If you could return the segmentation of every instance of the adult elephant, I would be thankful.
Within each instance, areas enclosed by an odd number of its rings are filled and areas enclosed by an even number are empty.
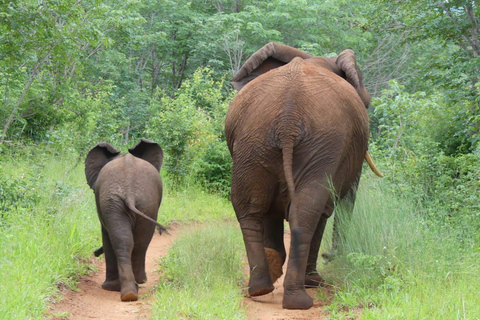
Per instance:
[[[231,198],[243,235],[250,269],[249,292],[251,296],[264,295],[274,290],[273,283],[281,272],[278,268],[285,262],[286,254],[283,239],[283,219],[289,220],[291,232],[291,245],[284,286],[283,307],[289,309],[309,309],[314,303],[305,290],[305,285],[318,285],[322,280],[316,271],[317,257],[327,218],[331,216],[334,208],[333,190],[338,197],[354,199],[355,190],[360,178],[363,160],[368,156],[367,147],[369,128],[367,109],[371,98],[365,87],[353,50],[345,50],[336,58],[316,57],[289,46],[273,43],[269,43],[252,55],[232,79],[233,87],[239,91],[229,107],[225,123],[225,132],[228,146],[233,159]],[[282,261],[272,268],[275,255]],[[273,280],[269,273],[277,274]]]
[[[98,215],[101,223],[103,249],[97,250],[96,255],[104,250],[106,263],[106,279],[102,286],[105,290],[116,291],[121,291],[121,301],[136,301],[138,297],[138,285],[147,281],[145,270],[145,255],[157,224],[161,230],[167,230],[156,221],[157,216],[162,196],[162,183],[159,173],[163,159],[163,153],[161,147],[156,143],[142,138],[139,143],[129,149],[129,154],[122,154],[109,144],[104,142],[96,145],[88,154],[85,161],[85,172],[88,185],[94,190]]]

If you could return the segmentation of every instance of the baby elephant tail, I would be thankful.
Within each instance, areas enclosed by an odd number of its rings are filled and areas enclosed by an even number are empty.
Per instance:
[[[161,234],[165,231],[168,235],[169,234],[167,228],[162,225],[153,219],[146,215],[142,212],[138,210],[132,202],[128,198],[125,202],[128,208],[133,212],[145,219],[153,223],[159,227],[159,234]]]
[[[125,201],[125,202],[128,208],[134,212],[135,213],[148,220],[158,226],[159,232],[160,235],[164,232],[169,233],[166,227],[165,227],[156,221],[146,215],[137,209],[136,209],[134,205],[133,206],[129,200]],[[98,249],[94,251],[95,258],[96,257],[98,257],[104,253],[104,251],[103,246]]]

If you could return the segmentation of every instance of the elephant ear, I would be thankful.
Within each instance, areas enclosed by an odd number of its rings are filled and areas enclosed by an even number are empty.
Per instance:
[[[103,142],[96,145],[88,154],[85,161],[85,173],[88,185],[93,189],[98,176],[101,170],[108,162],[112,160],[120,154],[120,151],[117,150],[109,144],[105,142]]]
[[[231,82],[236,90],[240,91],[246,84],[254,79],[258,76],[288,63],[296,57],[299,57],[305,59],[312,58],[313,56],[295,48],[277,43],[270,42],[253,54],[251,56],[242,66],[238,72],[234,75]]]
[[[364,85],[362,74],[356,63],[356,59],[354,51],[350,49],[342,51],[335,61],[336,65],[344,72],[344,77],[342,73],[342,75],[356,90],[363,102],[366,108],[370,103],[370,95],[366,89]]]
[[[129,152],[136,157],[140,158],[150,163],[158,170],[159,172],[163,162],[163,152],[160,146],[156,143],[152,141],[142,138],[141,141],[134,146],[128,149]]]

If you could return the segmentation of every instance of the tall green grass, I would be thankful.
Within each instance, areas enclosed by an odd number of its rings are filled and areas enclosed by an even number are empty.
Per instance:
[[[168,255],[161,260],[160,265],[161,280],[156,292],[152,315],[152,319],[247,319],[242,305],[243,295],[241,289],[243,282],[243,267],[244,249],[240,230],[237,224],[227,221],[198,228],[193,227],[184,232],[180,239],[175,242]]]
[[[226,198],[206,191],[201,187],[193,182],[187,185],[179,187],[175,186],[172,179],[163,173],[163,183],[164,189],[161,207],[159,211],[158,222],[167,224],[176,223],[209,222],[225,219],[236,218],[230,201]]]
[[[0,162],[2,177],[0,208],[0,273],[2,277],[0,288],[0,314],[2,319],[39,319],[52,299],[58,291],[57,285],[64,283],[73,287],[78,276],[89,271],[91,265],[83,263],[91,254],[92,249],[101,244],[99,228],[92,197],[84,178],[83,168],[73,165],[70,160],[59,159],[51,155],[31,154],[21,158],[11,157]]]
[[[58,287],[67,286],[74,288],[77,279],[82,275],[91,271],[92,267],[89,262],[92,252],[101,245],[100,225],[97,217],[93,192],[89,188],[85,181],[83,160],[76,155],[62,157],[42,147],[31,147],[21,146],[21,152],[12,153],[4,152],[0,161],[0,239],[0,273],[2,277],[0,288],[0,319],[16,319],[41,318],[50,303],[54,301],[58,295]],[[204,192],[194,185],[183,188],[174,188],[168,177],[164,177],[164,195],[158,220],[164,224],[216,221],[234,217],[233,209],[227,199]]]
[[[341,219],[340,225],[343,235],[339,256],[325,267],[329,282],[336,287],[335,297],[329,309],[333,318],[343,318],[361,307],[360,319],[478,319],[480,315],[480,297],[477,292],[480,287],[480,254],[478,244],[463,241],[462,230],[430,220],[419,213],[423,210],[408,199],[395,193],[395,188],[385,182],[368,178],[361,184],[351,221]],[[340,207],[336,213],[340,217],[345,216]]]

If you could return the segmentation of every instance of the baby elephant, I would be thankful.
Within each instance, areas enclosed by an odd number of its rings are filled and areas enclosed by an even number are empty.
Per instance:
[[[138,297],[138,284],[146,283],[145,262],[145,257],[148,246],[152,238],[156,224],[162,230],[166,230],[163,226],[156,222],[158,210],[161,202],[162,194],[162,183],[159,173],[163,159],[163,153],[161,147],[156,143],[142,138],[137,145],[129,149],[129,154],[122,154],[110,145],[104,142],[97,145],[89,152],[85,161],[85,172],[88,185],[94,190],[98,215],[101,223],[103,247],[106,263],[106,279],[102,286],[105,290],[121,291],[121,301],[136,301]],[[98,249],[96,253],[101,253],[102,249]]]

